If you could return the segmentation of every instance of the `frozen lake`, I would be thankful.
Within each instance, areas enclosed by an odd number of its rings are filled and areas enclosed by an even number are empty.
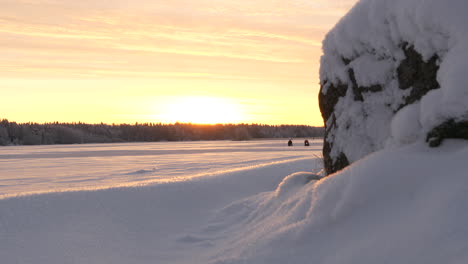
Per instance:
[[[169,142],[106,144],[67,145],[30,146],[0,147],[0,198],[25,194],[115,187],[144,185],[151,183],[182,181],[196,177],[222,174],[227,172],[247,170],[257,167],[264,167],[282,163],[286,165],[291,162],[316,158],[321,155],[322,140],[312,140],[310,147],[303,146],[302,140],[296,140],[293,147],[286,147],[286,140],[225,141]]]

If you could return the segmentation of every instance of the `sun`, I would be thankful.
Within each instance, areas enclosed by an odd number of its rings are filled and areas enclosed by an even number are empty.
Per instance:
[[[244,116],[241,105],[227,98],[207,97],[196,97],[190,97],[174,98],[171,102],[167,102],[163,115],[164,122],[171,123],[179,122],[184,123],[206,124],[233,123],[239,123],[244,120]]]

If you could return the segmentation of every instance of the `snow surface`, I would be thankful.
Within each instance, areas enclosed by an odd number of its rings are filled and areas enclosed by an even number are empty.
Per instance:
[[[346,96],[340,99],[335,107],[336,121],[338,125],[329,135],[328,141],[333,142],[332,157],[336,158],[343,151],[351,163],[374,151],[379,150],[390,144],[402,145],[409,144],[417,140],[423,140],[427,132],[450,118],[456,121],[468,119],[468,75],[465,71],[468,67],[468,54],[466,50],[468,43],[468,1],[461,0],[361,0],[355,6],[327,35],[323,43],[324,54],[321,60],[320,76],[322,84],[327,80],[323,90],[326,95],[329,85],[341,82],[350,83],[348,69],[354,69],[357,84],[361,86],[380,85],[385,89],[381,92],[364,93],[364,102],[354,102],[352,89],[348,89]],[[427,60],[434,55],[438,55],[440,68],[436,76],[441,88],[431,91],[423,97],[418,104],[406,107],[413,109],[402,111],[395,117],[394,113],[403,102],[404,97],[410,93],[412,88],[405,90],[399,90],[396,69],[405,57],[401,48],[402,43],[407,43],[411,46]],[[343,58],[351,60],[348,66],[344,64]],[[333,121],[330,117],[327,123],[330,127]]]
[[[468,212],[466,202],[468,198],[468,167],[465,160],[468,155],[468,142],[461,140],[447,140],[438,148],[430,148],[420,142],[406,146],[379,151],[337,173],[318,181],[311,179],[312,173],[297,170],[312,171],[320,160],[300,159],[217,174],[142,186],[96,190],[49,193],[0,199],[0,254],[3,263],[41,264],[84,263],[117,263],[246,264],[354,263],[359,264],[392,263],[468,263]]]

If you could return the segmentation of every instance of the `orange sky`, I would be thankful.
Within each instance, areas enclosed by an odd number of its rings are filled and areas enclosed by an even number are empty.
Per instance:
[[[319,59],[321,52],[321,41],[326,33],[357,0],[306,1],[302,0],[259,0],[253,1],[235,0],[176,0],[166,1],[144,0],[118,0],[106,1],[84,0],[3,0],[0,12],[0,92],[1,96],[0,117],[19,122],[72,121],[116,123],[153,122],[243,122],[250,123],[323,125],[317,104]],[[211,118],[197,118],[201,115],[212,115]]]

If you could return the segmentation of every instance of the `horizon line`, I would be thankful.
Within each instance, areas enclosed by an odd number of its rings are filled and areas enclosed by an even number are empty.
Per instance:
[[[178,122],[178,121],[170,123],[168,122],[157,122],[159,121],[151,122],[140,122],[136,121],[133,123],[127,123],[123,122],[119,123],[114,122],[110,123],[102,122],[93,122],[91,123],[79,121],[69,121],[65,122],[61,121],[41,122],[32,121],[22,122],[12,121],[7,118],[0,118],[0,123],[6,121],[10,123],[15,123],[20,125],[29,124],[43,125],[52,124],[75,124],[98,125],[106,125],[110,126],[127,125],[143,125],[147,124],[170,125],[194,125],[205,126],[228,125],[256,125],[279,126],[296,126],[319,127],[324,127],[323,125],[319,126],[304,124],[278,124],[256,123],[245,123],[241,122],[233,123],[202,123],[182,122]]]

